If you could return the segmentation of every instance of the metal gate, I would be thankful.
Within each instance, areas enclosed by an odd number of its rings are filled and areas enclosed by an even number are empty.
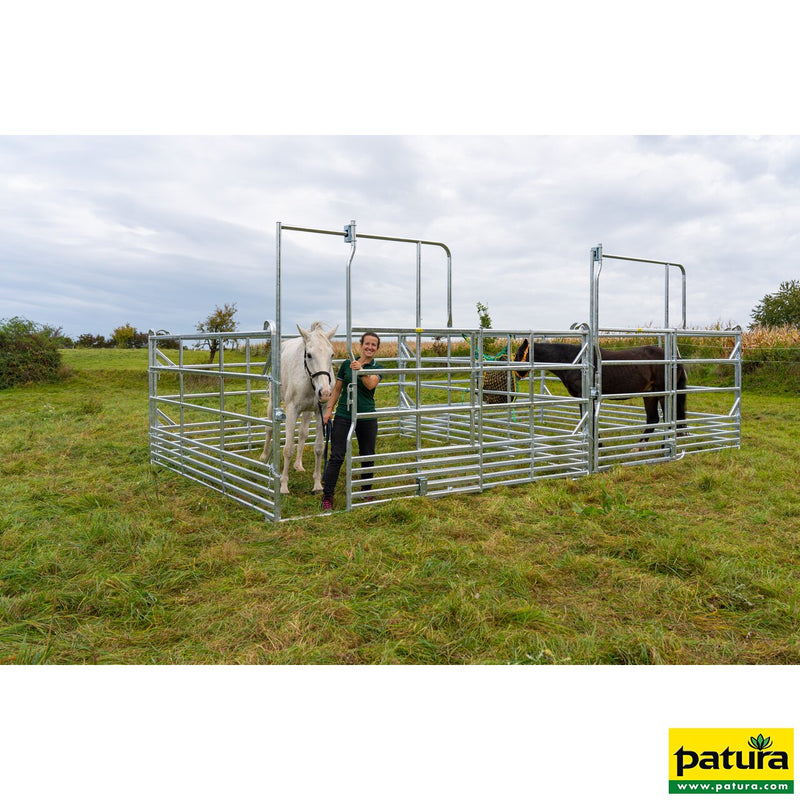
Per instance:
[[[497,486],[527,483],[544,478],[579,477],[590,472],[589,404],[588,392],[578,398],[546,391],[532,376],[522,382],[516,375],[517,369],[531,370],[532,363],[483,358],[485,353],[505,342],[513,354],[513,344],[524,337],[576,335],[570,331],[539,334],[529,331],[426,329],[424,334],[437,340],[442,356],[411,345],[418,335],[416,329],[399,330],[372,328],[399,357],[381,372],[381,394],[390,394],[393,400],[369,414],[353,414],[351,436],[358,419],[373,418],[378,421],[380,447],[374,456],[362,457],[349,448],[347,464],[347,508],[403,496],[435,496],[480,491]],[[589,376],[588,333],[581,332],[583,358],[576,366]],[[501,378],[491,382],[491,391],[485,387],[489,375]]]
[[[683,265],[672,262],[603,254],[602,244],[590,249],[590,333],[597,366],[592,393],[594,405],[592,433],[593,447],[593,471],[607,469],[617,465],[629,465],[674,460],[692,452],[714,450],[741,446],[741,330],[688,330],[686,319],[686,271]],[[664,313],[663,328],[602,328],[599,321],[600,282],[605,260],[637,269],[652,267],[664,267]],[[641,393],[608,393],[603,391],[603,367],[630,366],[636,363],[652,365],[664,369],[664,391],[647,392],[649,397],[659,397],[663,405],[663,414],[645,441],[642,435],[646,420]],[[662,359],[632,362],[613,358],[614,347],[630,348],[647,344],[659,346],[664,354]],[[680,275],[680,327],[671,327],[670,276],[676,269]],[[712,368],[716,379],[712,386],[692,382],[693,366]],[[707,341],[712,352],[696,358],[685,356],[698,340]],[[679,363],[687,370],[687,386],[679,391],[677,376]],[[680,395],[686,399],[686,418],[679,421],[677,411]],[[602,347],[606,356],[599,355]]]

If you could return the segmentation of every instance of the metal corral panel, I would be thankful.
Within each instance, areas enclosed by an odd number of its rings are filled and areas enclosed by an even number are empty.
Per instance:
[[[378,420],[380,437],[370,468],[351,446],[344,473],[347,508],[415,496],[441,496],[555,478],[574,478],[620,465],[648,464],[677,459],[691,453],[740,446],[741,333],[728,331],[716,334],[725,347],[717,359],[684,359],[691,377],[691,364],[712,364],[730,377],[714,387],[688,384],[684,390],[687,406],[685,420],[676,417],[678,389],[673,380],[664,394],[665,414],[644,440],[645,418],[641,395],[604,395],[593,388],[590,346],[582,347],[580,360],[564,368],[584,374],[582,396],[570,397],[557,377],[561,365],[536,361],[515,362],[512,355],[521,340],[589,342],[587,328],[560,332],[456,330],[425,331],[437,344],[437,355],[422,355],[421,331],[378,329],[389,356],[379,358],[385,366],[380,387],[381,406],[371,416]],[[152,335],[150,341],[150,461],[221,493],[274,521],[290,518],[282,512],[279,479],[280,447],[286,436],[279,408],[266,420],[267,396],[279,371],[275,336],[269,331],[236,334],[237,348],[223,351],[215,364],[202,363],[208,352],[193,349],[205,336]],[[680,337],[696,336],[697,332],[619,330],[602,334],[628,346],[657,337],[667,353],[678,353]],[[258,460],[268,426],[278,431],[265,464]],[[488,373],[495,373],[491,403],[483,385]],[[669,373],[677,368],[675,355],[657,363]],[[504,359],[493,358],[502,347]]]
[[[275,423],[266,419],[266,397],[272,374],[273,334],[269,331],[236,334],[235,349],[224,350],[220,336],[218,363],[208,364],[208,350],[196,350],[208,337],[195,335],[150,334],[150,463],[170,469],[261,513],[270,521],[281,518],[274,452],[266,465],[257,458],[258,449],[263,446],[267,426]]]
[[[536,361],[534,346],[532,360],[513,362],[515,348],[522,340],[590,342],[587,327],[563,332],[445,330],[425,331],[437,343],[437,354],[424,356],[420,330],[379,330],[385,351],[379,409],[371,415],[379,422],[378,450],[369,468],[351,445],[344,472],[346,508],[415,496],[441,496],[555,478],[574,478],[620,465],[649,464],[681,458],[686,454],[740,446],[741,332],[715,332],[723,348],[718,359],[683,359],[691,377],[692,364],[711,364],[725,375],[718,386],[686,385],[686,419],[677,419],[677,386],[668,380],[669,391],[662,392],[666,411],[645,440],[645,418],[641,395],[604,395],[594,389],[590,347],[582,346],[579,360],[567,366]],[[280,448],[287,434],[279,408],[266,420],[267,398],[278,373],[276,338],[270,330],[237,334],[237,347],[223,351],[215,364],[203,363],[208,351],[193,349],[206,337],[159,334],[150,337],[150,446],[152,463],[174,471],[255,510],[271,521],[290,518],[282,509],[279,480]],[[697,336],[697,332],[619,330],[602,334],[628,346],[657,337],[667,353],[678,353],[680,337]],[[580,397],[569,396],[557,376],[561,367],[584,375]],[[264,465],[259,458],[268,426],[278,431]],[[658,362],[668,373],[676,369],[676,355]],[[492,395],[484,391],[487,374],[494,373]],[[504,359],[492,357],[502,348]]]

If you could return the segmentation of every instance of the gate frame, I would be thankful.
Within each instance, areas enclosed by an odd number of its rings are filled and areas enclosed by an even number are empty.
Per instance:
[[[677,362],[681,362],[685,368],[693,364],[734,364],[733,386],[718,388],[692,386],[687,383],[686,394],[705,392],[732,392],[734,396],[733,404],[727,415],[706,415],[695,412],[687,412],[687,434],[691,433],[692,424],[715,426],[713,418],[731,420],[729,424],[720,422],[719,447],[705,449],[739,448],[741,443],[741,326],[725,331],[691,331],[687,328],[686,271],[682,264],[668,261],[604,254],[601,243],[590,249],[590,328],[592,332],[597,366],[593,395],[595,406],[593,437],[596,443],[599,437],[597,426],[603,403],[602,382],[602,365],[622,364],[626,362],[601,361],[599,357],[599,343],[601,331],[631,336],[640,335],[656,335],[664,349],[665,388],[664,421],[656,427],[670,428],[670,455],[646,462],[681,459],[688,451],[688,446],[679,447],[676,415],[677,387]],[[664,324],[662,329],[652,328],[647,329],[601,328],[599,321],[599,288],[604,259],[664,267]],[[681,356],[678,345],[680,337],[707,338],[712,336],[734,338],[734,345],[729,357],[721,359],[686,359]],[[679,270],[681,279],[681,328],[670,327],[670,267]],[[595,444],[593,470],[599,471],[605,468],[601,463],[600,448]]]

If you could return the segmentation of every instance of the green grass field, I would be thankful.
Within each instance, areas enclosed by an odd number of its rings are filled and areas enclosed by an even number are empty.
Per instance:
[[[800,464],[797,457],[800,399],[796,393],[745,385],[742,450],[694,455],[676,463],[616,470],[575,481],[557,480],[451,498],[398,501],[345,514],[273,525],[215,493],[148,464],[146,351],[63,351],[67,374],[61,382],[0,391],[0,663],[70,664],[800,664],[799,604]]]

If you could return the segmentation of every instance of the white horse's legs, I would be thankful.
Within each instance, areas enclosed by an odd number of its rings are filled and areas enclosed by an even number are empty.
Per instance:
[[[284,448],[284,463],[281,478],[281,494],[285,495],[289,495],[288,480],[289,466],[293,456],[295,447],[294,434],[297,417],[297,412],[292,404],[288,404],[286,410],[286,419],[285,424],[286,436],[286,440]]]
[[[323,487],[321,480],[321,465],[324,448],[324,428],[320,416],[316,414],[315,419],[315,435],[314,448],[315,462],[313,476],[314,485],[312,491],[315,493],[322,493]]]
[[[294,470],[304,472],[302,460],[303,449],[308,437],[311,419],[316,413],[312,411],[299,413],[291,405],[287,406],[285,423],[286,437],[283,468],[281,476],[281,494],[289,495],[288,480],[289,466],[294,456]],[[324,437],[319,431],[315,438],[314,445],[315,463],[313,475],[313,492],[318,493],[322,491],[321,474],[321,463],[324,446]],[[259,457],[262,462],[267,462],[272,435],[272,430],[269,426],[266,432],[264,447]],[[301,422],[298,433],[297,444],[295,449],[294,432],[298,416]],[[271,400],[267,412],[268,419],[272,415]]]
[[[263,462],[266,462],[268,458],[268,452],[272,437],[272,428],[268,424],[266,431],[265,443],[261,454],[258,459]],[[270,398],[268,405],[266,416],[267,420],[270,420],[272,416],[272,399]]]
[[[303,450],[308,436],[312,412],[302,412],[300,428],[298,434],[298,439],[296,457],[294,466],[296,471],[305,472],[302,461]]]

